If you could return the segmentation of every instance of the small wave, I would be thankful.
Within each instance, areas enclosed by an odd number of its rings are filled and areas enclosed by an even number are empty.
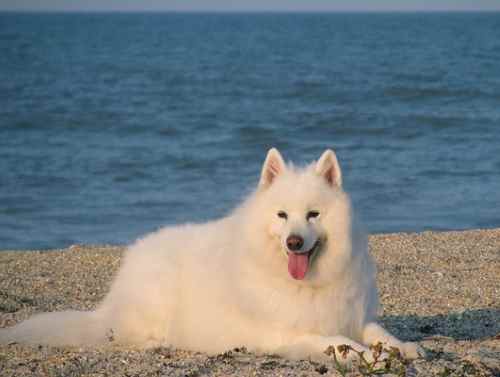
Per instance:
[[[471,88],[466,89],[440,88],[420,88],[404,86],[393,86],[385,89],[383,92],[386,96],[409,100],[409,99],[416,100],[426,99],[445,98],[451,97],[452,98],[472,98],[487,95],[482,91]]]
[[[336,127],[332,129],[332,133],[333,131],[336,136],[343,135],[343,136],[350,135],[376,136],[381,136],[387,134],[391,127],[379,126],[339,126],[341,127]]]
[[[266,127],[258,126],[242,126],[237,131],[237,135],[240,140],[244,142],[260,141],[264,141],[274,139],[276,134],[275,130]]]
[[[202,171],[206,170],[211,168],[215,162],[211,159],[205,156],[201,156],[197,157],[185,154],[187,155],[179,157],[174,157],[170,160],[174,163],[173,164],[174,169],[178,170],[177,169],[185,171],[187,170]]]
[[[150,174],[146,174],[143,170],[129,169],[125,172],[122,172],[122,174],[116,175],[112,178],[114,182],[120,183],[124,183],[136,180],[150,179],[151,178]],[[111,170],[111,172],[113,171],[115,170]]]
[[[463,178],[484,177],[494,173],[488,170],[466,170],[468,171],[461,170],[439,169],[426,169],[428,170],[423,170],[418,173],[418,175],[423,177],[430,178]]]
[[[12,216],[24,214],[36,213],[36,212],[40,209],[34,206],[33,207],[14,205],[10,205],[12,206],[0,206],[0,214],[3,215]]]
[[[394,75],[394,81],[399,82],[399,81],[414,82],[435,82],[444,78],[446,74],[445,72],[437,72],[435,73],[399,73]]]
[[[464,121],[464,119],[460,117],[443,116],[433,115],[417,115],[410,118],[417,123],[425,125],[437,129],[444,129],[451,128],[462,125]]]
[[[0,41],[7,42],[14,42],[22,39],[22,37],[19,33],[5,32],[4,33],[0,33]]]
[[[4,129],[17,130],[27,130],[43,128],[43,127],[38,120],[20,120],[22,121],[17,121],[12,123],[8,123],[3,126]]]
[[[170,137],[179,135],[182,131],[178,128],[168,126],[170,127],[164,127],[160,128],[157,130],[157,134],[162,136],[166,136]]]

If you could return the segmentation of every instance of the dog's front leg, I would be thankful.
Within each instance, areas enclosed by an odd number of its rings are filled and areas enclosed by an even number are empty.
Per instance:
[[[403,357],[410,359],[414,359],[425,356],[425,352],[423,350],[418,344],[411,342],[403,342],[393,336],[381,326],[374,322],[366,324],[363,331],[363,344],[371,345],[380,342],[386,347],[395,347],[399,349]]]

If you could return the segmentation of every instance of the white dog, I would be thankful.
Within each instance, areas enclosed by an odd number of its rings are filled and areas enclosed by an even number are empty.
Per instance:
[[[392,336],[375,322],[378,301],[373,263],[368,253],[367,238],[359,229],[353,216],[349,198],[342,188],[342,175],[334,151],[326,150],[317,162],[303,168],[286,165],[278,151],[271,148],[264,163],[259,184],[254,193],[227,217],[203,224],[167,227],[138,241],[128,249],[122,266],[107,296],[94,312],[72,311],[40,314],[14,327],[0,330],[0,342],[46,343],[56,345],[76,345],[106,343],[111,336],[119,343],[147,346],[160,344],[214,354],[242,345],[255,352],[277,353],[290,358],[323,358],[326,347],[348,344],[360,351],[368,351],[366,346],[379,341],[400,348],[404,357],[418,358],[419,348],[415,343],[404,343]]]

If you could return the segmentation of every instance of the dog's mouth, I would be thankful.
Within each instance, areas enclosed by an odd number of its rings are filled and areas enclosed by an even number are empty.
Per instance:
[[[298,253],[290,251],[287,252],[288,256],[288,270],[292,278],[299,280],[303,280],[309,268],[310,262],[314,254],[319,248],[320,244],[320,240],[317,240],[311,249],[305,252]]]

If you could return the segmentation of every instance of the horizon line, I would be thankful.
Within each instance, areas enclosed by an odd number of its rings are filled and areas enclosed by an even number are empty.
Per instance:
[[[0,13],[164,13],[187,14],[218,14],[222,13],[231,14],[251,13],[258,14],[267,13],[298,14],[303,13],[316,14],[320,13],[331,14],[336,13],[340,14],[353,13],[447,13],[499,13],[500,9],[478,9],[474,8],[466,9],[449,9],[445,8],[441,9],[352,9],[309,9],[261,9],[242,9],[238,10],[228,9],[117,9],[113,8],[105,9],[16,9],[10,8],[0,9]]]

